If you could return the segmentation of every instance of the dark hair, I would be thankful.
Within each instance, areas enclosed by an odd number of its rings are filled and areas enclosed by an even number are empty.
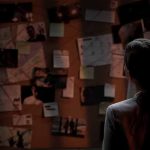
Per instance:
[[[131,78],[135,79],[138,83],[141,89],[142,88],[144,90],[149,90],[150,82],[150,71],[147,69],[149,69],[150,59],[150,41],[149,39],[139,38],[140,39],[136,39],[128,43],[126,47],[125,48],[125,58],[124,56],[125,65],[128,70],[131,77]]]

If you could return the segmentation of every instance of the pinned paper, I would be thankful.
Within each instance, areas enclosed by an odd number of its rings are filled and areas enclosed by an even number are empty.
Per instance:
[[[124,67],[124,56],[120,55],[112,55],[112,61],[110,69],[110,76],[112,77],[121,78],[125,78]]]
[[[115,85],[107,83],[106,83],[104,87],[104,97],[110,97],[115,98]]]
[[[44,103],[43,105],[44,113],[44,117],[51,117],[58,116],[59,115],[58,108],[58,104],[56,102],[52,102],[50,103]]]
[[[18,42],[16,43],[16,47],[18,50],[19,54],[30,54],[30,48],[31,50],[30,45],[28,42]]]
[[[68,77],[67,79],[67,83],[66,87],[63,91],[63,97],[72,98],[74,97],[74,79],[75,81],[74,77]]]
[[[32,115],[31,114],[19,115],[15,114],[14,116],[13,114],[13,125],[16,126],[21,126],[28,125],[32,125]]]
[[[52,37],[64,37],[64,23],[50,23],[50,27],[49,36]]]
[[[115,19],[115,12],[113,11],[100,10],[102,11],[99,10],[87,9],[86,8],[85,16],[85,20],[89,21],[93,21],[102,22],[114,23]]]
[[[9,111],[20,111],[22,109],[21,100],[21,92],[20,85],[3,85],[5,86],[0,86],[0,112]]]
[[[111,51],[112,39],[112,35],[110,34],[103,34],[105,35],[95,36],[80,38],[78,38],[77,41],[79,53],[81,65],[84,66],[97,66],[106,65],[111,63]]]
[[[53,62],[54,68],[69,68],[70,65],[69,60],[69,52],[66,50],[54,50],[53,55]]]
[[[94,79],[94,67],[90,67],[82,66],[80,68],[80,79]]]

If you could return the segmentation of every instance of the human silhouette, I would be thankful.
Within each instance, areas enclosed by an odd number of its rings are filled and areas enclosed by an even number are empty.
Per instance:
[[[17,146],[17,148],[24,148],[24,143],[23,145],[24,140],[23,137],[23,133],[20,133],[20,131],[17,131],[18,140],[16,144]]]
[[[111,105],[107,108],[104,127],[104,134],[102,150],[149,150],[150,148],[150,108],[149,110],[150,102],[150,72],[148,71],[150,67],[150,41],[149,39],[139,38],[141,39],[136,39],[128,43],[125,48],[125,53],[124,58],[126,73],[129,79],[130,80],[135,83],[135,84],[137,88],[137,93],[132,98],[115,103]]]

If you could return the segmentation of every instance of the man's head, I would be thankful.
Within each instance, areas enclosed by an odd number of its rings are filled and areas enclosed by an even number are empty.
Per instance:
[[[150,89],[149,87],[150,85],[150,75],[149,71],[150,57],[150,41],[149,39],[139,38],[140,39],[136,39],[128,43],[126,47],[125,48],[125,56],[124,58],[125,62],[125,66],[127,69],[131,78],[131,79],[135,80],[142,89],[146,90]]]
[[[35,30],[33,26],[31,25],[30,25],[26,27],[27,32],[29,36],[30,37],[34,37],[35,35]]]

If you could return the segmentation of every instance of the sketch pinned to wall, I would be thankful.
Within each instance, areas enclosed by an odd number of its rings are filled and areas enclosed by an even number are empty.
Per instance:
[[[21,93],[20,85],[2,85],[4,86],[0,86],[0,96],[1,94],[0,101],[0,112],[7,111],[20,111],[22,109],[21,100],[21,95],[20,91]]]
[[[8,127],[4,126],[2,127],[1,125],[0,130],[0,146],[13,148],[31,148],[31,139],[32,133],[31,129],[20,128]]]
[[[103,35],[91,37],[78,38],[77,41],[79,53],[81,65],[84,66],[96,66],[107,65],[111,63],[111,51],[112,39],[112,35],[110,34],[105,34]]]
[[[39,41],[38,43],[34,43],[30,44],[30,54],[19,54],[18,64],[18,68],[14,69],[7,69],[7,71],[8,81],[12,83],[22,81],[26,81],[31,79],[32,77],[32,69],[35,67],[46,67],[46,65],[43,46]]]
[[[80,118],[66,117],[56,117],[54,118],[53,119],[52,125],[52,129],[51,131],[53,135],[62,136],[67,136],[80,137],[84,137],[86,133],[86,122],[85,120]]]
[[[19,24],[17,28],[17,35],[16,40],[19,41],[25,41],[32,42],[45,41],[46,39],[46,33],[47,35],[46,30],[45,23],[43,22],[36,22],[38,23],[26,24]]]

